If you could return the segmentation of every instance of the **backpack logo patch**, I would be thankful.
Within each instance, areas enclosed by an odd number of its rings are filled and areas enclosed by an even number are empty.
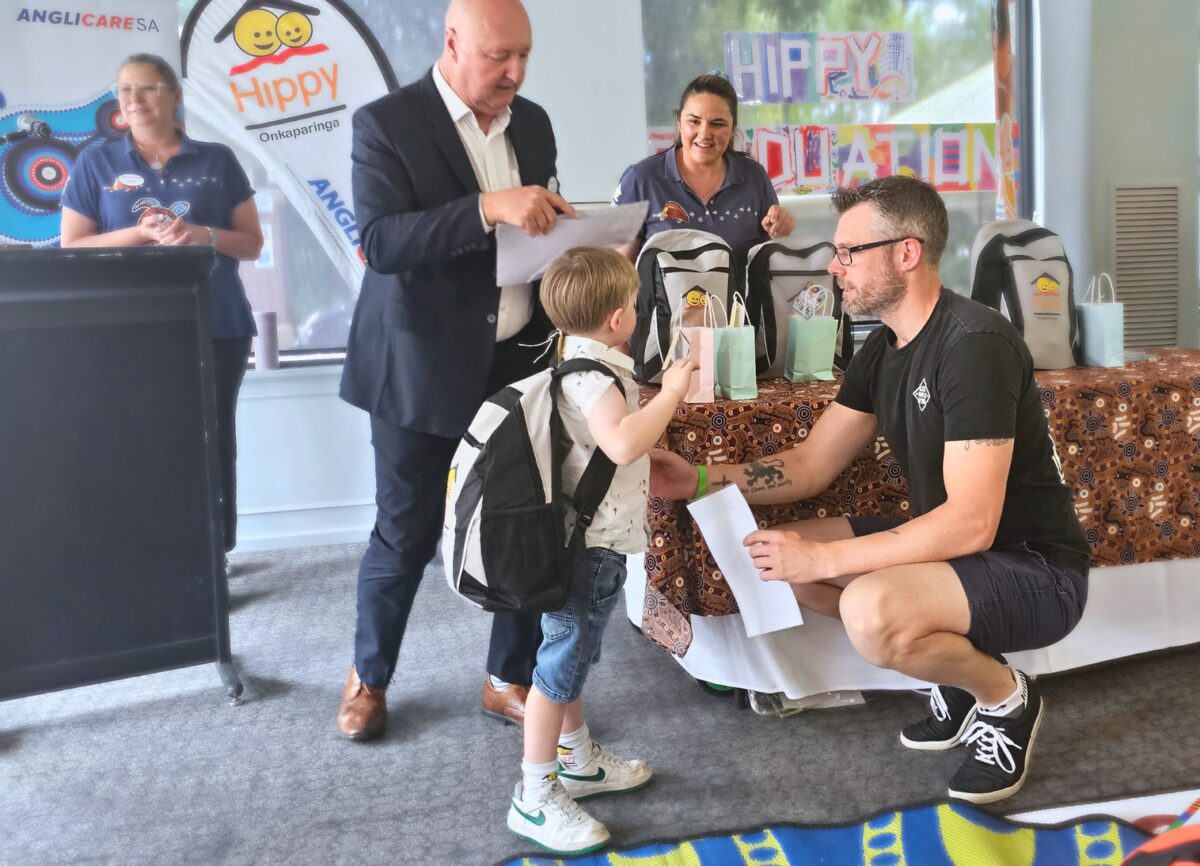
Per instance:
[[[923,412],[930,400],[931,396],[926,380],[923,378],[918,388],[914,390],[913,395],[917,402],[919,410]]]
[[[687,211],[678,203],[674,201],[668,201],[661,211],[655,215],[660,221],[669,221],[681,223],[686,223],[690,221]]]
[[[1035,314],[1045,314],[1056,315],[1060,313],[1062,305],[1061,296],[1061,284],[1057,279],[1048,273],[1044,272],[1033,281],[1032,305]]]

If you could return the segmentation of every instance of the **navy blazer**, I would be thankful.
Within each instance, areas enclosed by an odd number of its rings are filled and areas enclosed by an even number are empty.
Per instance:
[[[484,231],[479,212],[480,188],[465,149],[429,71],[423,78],[358,109],[353,116],[353,199],[367,267],[352,321],[340,391],[343,400],[404,428],[449,438],[461,437],[483,400],[493,357],[500,290],[495,283],[495,235]],[[516,156],[522,184],[547,186],[555,174],[556,146],[549,118],[539,105],[516,96],[507,133]]]

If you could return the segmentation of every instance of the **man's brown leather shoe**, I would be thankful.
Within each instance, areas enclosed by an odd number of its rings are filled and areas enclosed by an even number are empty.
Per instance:
[[[344,736],[355,741],[363,741],[372,739],[382,734],[386,726],[387,709],[386,704],[386,688],[374,688],[363,683],[352,665],[347,678],[337,716],[338,731]]]
[[[525,715],[525,704],[530,687],[513,684],[499,690],[492,686],[491,677],[485,677],[482,696],[482,706],[484,714],[500,720],[508,724],[523,726]]]

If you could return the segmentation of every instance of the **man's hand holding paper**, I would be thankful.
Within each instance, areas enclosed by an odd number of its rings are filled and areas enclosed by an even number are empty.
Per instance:
[[[730,485],[717,492],[689,504],[688,509],[692,513],[710,551],[737,600],[747,635],[752,636],[803,624],[800,608],[789,585],[776,581],[763,581],[744,543],[745,538],[757,532],[757,524],[742,494],[736,486]]]

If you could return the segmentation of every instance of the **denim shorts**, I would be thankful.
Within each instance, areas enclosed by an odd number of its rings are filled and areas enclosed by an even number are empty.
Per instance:
[[[569,703],[580,697],[590,666],[599,660],[602,634],[626,579],[626,555],[601,548],[589,548],[578,556],[574,564],[569,594],[563,608],[541,616],[542,641],[537,653],[533,683],[544,695],[557,703]]]
[[[1012,544],[949,560],[963,587],[970,609],[970,625],[966,636],[976,648],[990,654],[1036,649],[1056,643],[1068,634],[1080,620],[1087,597],[1088,567],[1072,567],[1052,561],[1027,544]],[[903,519],[884,517],[850,517],[849,521],[856,537],[886,530],[903,523]]]

